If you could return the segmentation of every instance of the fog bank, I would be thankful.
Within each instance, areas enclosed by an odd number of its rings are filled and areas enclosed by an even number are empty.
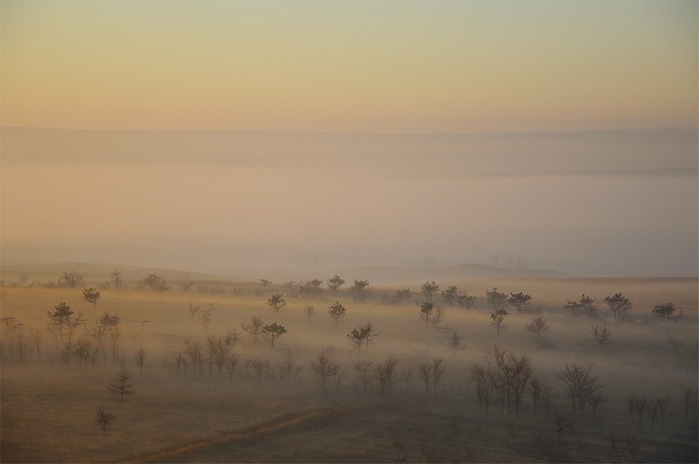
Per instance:
[[[481,263],[554,270],[577,275],[614,276],[696,276],[698,245],[697,132],[678,130],[472,135],[362,135],[338,134],[205,132],[107,132],[3,128],[2,133],[2,263],[93,262],[164,267],[258,277],[294,274],[298,276],[356,265],[424,266]]]

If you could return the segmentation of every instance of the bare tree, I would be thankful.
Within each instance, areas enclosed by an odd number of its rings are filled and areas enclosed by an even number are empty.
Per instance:
[[[632,306],[629,300],[621,293],[617,293],[604,299],[604,300],[608,308],[612,313],[615,321],[623,319],[627,311],[631,309]]]
[[[96,307],[96,305],[101,296],[100,292],[96,289],[91,287],[92,288],[84,289],[83,292],[83,298],[94,306]]]
[[[314,306],[310,305],[306,305],[304,309],[304,312],[308,320],[309,325],[311,322],[312,317],[315,315],[315,310]]]
[[[372,365],[372,362],[367,360],[361,360],[353,363],[353,371],[356,378],[361,385],[364,397],[366,398],[368,389],[369,381],[370,383],[369,369]]]
[[[592,328],[592,332],[596,341],[600,346],[601,351],[604,351],[604,346],[610,342],[612,335],[612,331],[606,325],[597,325]]]
[[[257,316],[253,316],[250,321],[251,322],[241,324],[242,330],[249,334],[253,342],[258,343],[260,334],[262,334],[262,330],[264,326],[261,317]]]
[[[568,394],[573,410],[573,415],[577,412],[584,416],[585,405],[589,404],[591,397],[604,387],[598,382],[598,378],[591,373],[593,365],[582,366],[576,363],[567,364],[565,370],[558,377],[564,382],[568,389]]]
[[[192,340],[187,339],[183,341],[185,346],[184,345],[183,354],[185,359],[187,359],[189,364],[192,368],[192,376],[195,376],[202,371],[202,365],[204,361],[204,357],[202,347],[200,341],[196,339]],[[186,364],[185,367],[186,370]]]
[[[268,359],[255,359],[246,361],[246,369],[252,369],[255,374],[257,381],[261,381],[263,373],[267,373],[269,370],[271,365]]]
[[[331,305],[328,312],[333,319],[336,326],[338,323],[338,321],[344,317],[346,313],[345,307],[337,300],[333,305]]]
[[[190,314],[192,319],[193,319],[196,313],[200,311],[201,308],[200,307],[198,304],[190,303],[188,307],[188,310]]]
[[[282,377],[284,377],[290,381],[297,376],[300,372],[302,368],[298,365],[294,359],[291,349],[287,349],[286,354],[281,365],[282,369]]]
[[[413,374],[413,370],[410,368],[401,368],[401,372],[404,383],[405,384],[406,394],[410,394],[412,384],[414,380]]]
[[[489,407],[491,386],[491,374],[489,371],[488,367],[478,364],[474,364],[471,368],[471,378],[476,384],[476,392],[479,405],[479,410],[481,413],[484,404],[486,408],[486,415],[489,411]]]
[[[210,372],[213,364],[216,366],[219,376],[221,376],[224,368],[231,356],[232,349],[237,343],[239,339],[238,333],[232,329],[228,329],[223,335],[208,335],[206,342],[206,349],[209,359],[209,368]]]
[[[200,322],[205,331],[208,332],[209,327],[212,321],[212,313],[215,309],[215,306],[211,303],[209,303],[208,307],[200,312]]]
[[[690,412],[694,409],[692,406],[697,395],[697,391],[689,387],[682,390],[682,395],[684,403],[685,415],[685,421],[688,421]]]
[[[445,369],[442,358],[438,358],[434,357],[432,364],[432,376],[431,374],[432,381],[433,395],[436,395],[436,391],[438,383],[444,373]]]
[[[516,415],[518,416],[523,396],[528,385],[533,372],[530,358],[525,354],[519,356],[510,350],[504,349],[497,345],[494,345],[486,351],[486,358],[495,365],[495,372],[491,373],[492,382],[499,394],[501,401],[501,408],[504,412],[504,407],[506,404],[509,412],[511,408],[514,404]]]
[[[286,302],[284,298],[284,294],[282,293],[277,293],[270,297],[267,301],[267,305],[271,306],[274,310],[278,313],[281,308],[286,305]]]
[[[338,374],[339,368],[338,363],[330,359],[330,358],[325,351],[322,351],[316,360],[311,361],[311,367],[315,376],[319,381],[321,385],[321,391],[325,396],[327,393],[327,383]]]
[[[419,365],[417,370],[418,378],[424,383],[425,389],[425,396],[429,396],[429,389],[432,382],[432,364],[426,362]]]
[[[74,271],[71,272],[63,271],[61,276],[59,278],[59,286],[74,288],[80,286],[85,277],[84,275]]]
[[[123,283],[122,274],[121,270],[117,269],[116,269],[111,272],[110,276],[114,283],[114,289],[119,290],[123,288]]]
[[[79,365],[84,363],[85,368],[90,364],[94,364],[98,354],[99,348],[96,343],[95,344],[91,338],[81,337],[73,344],[73,355],[77,358]]]
[[[644,414],[649,406],[648,400],[646,396],[641,396],[643,397],[636,398],[634,402],[634,411],[637,415],[639,420],[639,427],[642,427],[642,425]]]
[[[95,420],[97,424],[101,429],[104,435],[106,433],[106,429],[110,424],[116,417],[116,416],[103,410],[101,407],[98,407],[96,413]]]
[[[236,355],[232,354],[231,353],[226,360],[225,365],[227,370],[229,374],[229,380],[232,381],[234,373],[239,361],[239,359]]]
[[[30,332],[30,338],[34,347],[36,353],[37,361],[40,357],[41,347],[43,336],[43,332],[39,329],[35,329]]]
[[[452,330],[448,338],[446,345],[452,352],[455,357],[457,351],[463,350],[465,347],[463,343],[463,336],[459,335],[455,330]]]
[[[571,422],[567,415],[558,410],[554,416],[553,423],[557,433],[557,443],[560,443],[560,439],[562,431],[571,426]]]
[[[377,383],[380,399],[383,399],[386,394],[390,394],[392,391],[392,387],[393,375],[395,368],[398,363],[397,359],[389,355],[385,361],[381,364],[377,364],[374,369],[373,376]]]
[[[145,363],[146,354],[145,349],[142,347],[136,351],[136,361],[139,368],[140,373],[142,374],[144,365]]]

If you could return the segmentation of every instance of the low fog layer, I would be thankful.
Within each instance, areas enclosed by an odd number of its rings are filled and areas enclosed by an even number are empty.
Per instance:
[[[698,244],[697,132],[684,130],[480,135],[370,135],[210,132],[99,132],[3,128],[2,133],[2,264],[90,262],[167,267],[256,278],[306,277],[313,273],[367,266],[445,266],[466,263],[482,263],[555,270],[576,275],[623,276],[697,276]]]

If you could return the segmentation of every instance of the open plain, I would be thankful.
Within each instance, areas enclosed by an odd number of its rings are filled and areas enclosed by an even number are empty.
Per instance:
[[[604,279],[515,277],[458,279],[434,283],[440,288],[432,295],[425,294],[425,283],[397,287],[368,285],[366,294],[357,295],[348,283],[334,291],[324,284],[309,292],[308,281],[282,283],[217,280],[178,280],[175,272],[161,291],[142,288],[146,275],[127,276],[118,291],[98,269],[77,288],[62,288],[48,282],[18,285],[18,276],[37,269],[2,274],[2,462],[542,462],[697,462],[697,279]],[[588,368],[598,395],[580,407],[561,376],[570,366]],[[491,316],[494,310],[486,293],[495,289],[508,295],[522,292],[533,297],[521,311],[507,303],[507,315],[498,330]],[[49,315],[64,302],[79,319],[67,354]],[[508,371],[497,364],[497,353],[529,361],[528,378],[503,387]],[[621,292],[632,305],[616,322],[603,299]],[[249,331],[255,316],[265,326],[275,322],[286,329],[272,344],[268,334]],[[475,298],[470,307],[460,307],[442,293],[451,286]],[[584,294],[595,300],[596,316],[576,312],[570,305]],[[444,316],[440,321],[421,321],[421,307],[429,298]],[[353,346],[350,334],[371,321],[371,343]],[[673,301],[676,310],[665,322],[653,313],[654,306]],[[118,316],[115,331],[96,336],[104,315]],[[121,399],[111,388],[124,370],[128,375],[127,392]],[[546,327],[539,336],[525,328],[536,318],[544,318]],[[86,288],[100,288],[100,299],[93,305],[83,296]],[[594,327],[607,327],[612,335],[602,344],[594,336]],[[337,301],[346,311],[336,322],[328,312]],[[96,416],[98,408],[113,417],[102,430]],[[476,377],[476,365],[489,372],[487,383]],[[281,293],[284,304],[276,311],[270,300]],[[217,357],[216,344],[225,340],[228,347]],[[323,357],[328,372],[318,368]]]

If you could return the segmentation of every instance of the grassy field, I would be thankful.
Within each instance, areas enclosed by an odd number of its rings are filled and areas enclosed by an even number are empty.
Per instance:
[[[478,298],[472,309],[451,308],[435,296],[435,303],[445,308],[445,320],[430,329],[417,318],[423,298],[415,286],[412,297],[400,304],[394,300],[396,288],[374,288],[366,302],[354,301],[346,291],[334,296],[327,289],[317,298],[299,296],[297,289],[280,286],[265,288],[253,282],[195,281],[187,293],[177,286],[174,273],[169,291],[103,288],[96,307],[84,300],[81,288],[9,285],[17,276],[5,276],[2,289],[1,462],[105,462],[135,460],[226,462],[470,462],[610,462],[697,462],[697,279],[638,279],[508,278],[437,282],[443,288],[453,283]],[[551,389],[548,407],[535,411],[527,392],[519,416],[493,402],[487,415],[479,406],[470,367],[483,362],[486,348],[494,344],[530,358],[535,376]],[[85,322],[75,332],[75,341],[89,338],[90,331],[104,312],[119,315],[119,337],[85,365],[73,357],[67,366],[48,327],[49,313],[59,302],[66,302]],[[596,416],[573,416],[560,375],[568,363],[590,364],[604,389]],[[604,310],[604,298],[621,291],[634,305],[623,322],[574,316],[562,306],[586,293]],[[520,314],[512,307],[498,336],[492,323],[484,292],[495,287],[506,292],[526,292],[533,297],[529,310]],[[231,328],[240,338],[228,355],[238,363],[220,374],[206,356],[207,339],[223,336]],[[390,356],[397,361],[390,390],[382,393],[375,376],[370,376],[366,394],[352,366],[360,361],[372,362],[370,373]],[[254,342],[240,327],[254,316],[283,325],[287,330],[271,349],[269,341]],[[668,398],[663,418],[627,411],[627,397]],[[379,336],[358,354],[350,345],[346,333],[370,320]],[[322,352],[339,366],[323,394],[310,363]],[[135,394],[122,400],[112,398],[106,386],[115,379],[122,365],[131,373]],[[437,387],[426,392],[418,373],[420,365],[442,358],[444,370]],[[663,325],[651,316],[653,306],[669,300],[682,310],[682,316]],[[199,370],[176,363],[193,343],[201,346],[203,360]],[[523,330],[535,316],[544,316],[550,328],[540,340]],[[592,334],[592,327],[603,323],[613,331],[610,342],[602,350]],[[117,416],[103,433],[94,420],[98,406]],[[347,308],[346,316],[335,323],[326,312],[337,299]],[[265,302],[274,292],[284,292],[287,304],[277,313]],[[448,336],[454,331],[463,337],[463,349],[452,351],[447,346]],[[303,309],[312,304],[316,315],[309,321]],[[556,420],[568,421],[558,438]],[[139,349],[145,354],[143,367],[137,362]],[[209,324],[201,316],[211,307]],[[202,308],[192,315],[189,305]],[[166,455],[152,453],[179,450]],[[685,412],[685,393],[690,395]]]

